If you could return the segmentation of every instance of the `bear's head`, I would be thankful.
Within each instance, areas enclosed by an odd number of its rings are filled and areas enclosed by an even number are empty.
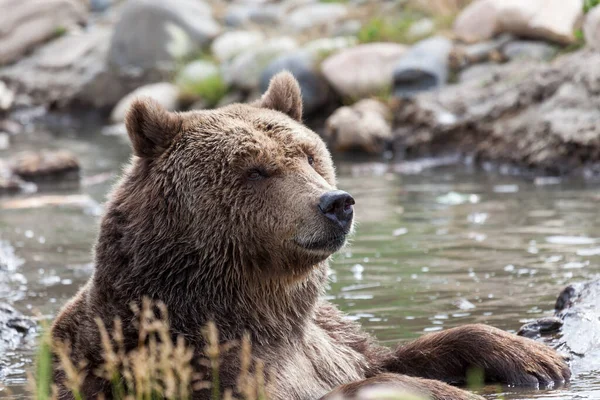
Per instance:
[[[255,104],[235,104],[218,109],[177,113],[167,111],[150,99],[136,99],[127,114],[126,125],[135,156],[131,165],[109,201],[96,252],[98,265],[103,266],[105,279],[114,279],[116,273],[138,278],[128,284],[142,288],[149,279],[174,291],[186,291],[188,285],[211,281],[213,286],[227,286],[233,281],[271,281],[302,282],[316,269],[325,270],[325,260],[343,246],[352,227],[354,199],[348,194],[337,190],[333,164],[329,153],[320,137],[302,124],[302,101],[298,83],[290,73],[280,73],[273,78],[267,92]],[[173,288],[174,281],[182,286]]]

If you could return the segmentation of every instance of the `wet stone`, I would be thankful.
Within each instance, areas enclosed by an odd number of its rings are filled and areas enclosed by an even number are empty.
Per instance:
[[[542,334],[546,334],[558,332],[562,326],[563,322],[560,318],[556,317],[548,317],[542,318],[524,325],[520,329],[517,334],[521,336],[532,338],[538,337]]]
[[[57,151],[26,152],[19,154],[12,159],[10,163],[14,174],[27,181],[39,182],[40,181],[52,181],[79,180],[79,175],[80,165],[76,156],[70,152],[65,150]]]

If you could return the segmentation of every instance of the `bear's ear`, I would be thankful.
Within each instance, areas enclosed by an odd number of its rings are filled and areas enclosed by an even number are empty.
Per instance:
[[[126,127],[133,149],[135,155],[144,158],[153,158],[157,157],[169,147],[172,141],[182,128],[182,117],[178,114],[167,111],[154,99],[147,97],[142,97],[134,100],[127,112],[125,121]]]
[[[272,109],[283,113],[298,121],[302,121],[302,100],[300,87],[297,81],[291,73],[284,71],[274,76],[271,80],[268,89],[262,97],[259,104],[262,107]]]

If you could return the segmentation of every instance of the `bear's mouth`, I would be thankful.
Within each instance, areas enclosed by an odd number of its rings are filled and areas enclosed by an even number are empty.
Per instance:
[[[329,254],[336,252],[344,246],[346,242],[346,234],[341,234],[337,235],[324,238],[311,238],[310,240],[294,239],[294,243],[298,246],[306,250],[322,252],[331,253]]]

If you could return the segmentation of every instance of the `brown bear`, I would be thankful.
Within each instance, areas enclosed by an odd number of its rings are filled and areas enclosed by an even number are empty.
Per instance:
[[[382,346],[323,298],[327,278],[328,258],[345,244],[347,235],[352,231],[354,198],[337,188],[332,159],[321,138],[302,124],[302,100],[298,84],[290,73],[276,74],[264,96],[254,104],[235,104],[218,109],[176,113],[168,112],[151,99],[139,99],[132,104],[125,121],[134,152],[131,164],[109,197],[95,248],[95,272],[83,289],[64,307],[52,326],[53,339],[70,343],[72,360],[85,361],[87,374],[81,391],[85,399],[111,396],[110,384],[92,373],[103,361],[96,316],[109,327],[117,316],[122,321],[125,348],[130,349],[139,344],[131,303],[138,304],[146,297],[165,304],[172,338],[182,337],[200,359],[207,343],[201,329],[214,320],[222,343],[239,341],[245,334],[250,338],[253,358],[262,360],[266,370],[274,371],[265,398],[283,400],[311,400],[340,396],[353,397],[361,388],[382,383],[436,399],[467,399],[480,397],[448,384],[464,382],[469,368],[481,367],[487,380],[519,385],[564,382],[570,378],[569,368],[555,351],[539,343],[484,325],[469,325],[428,335],[393,350]],[[240,362],[233,357],[222,362],[219,380],[221,388],[235,391]],[[71,398],[61,366],[55,365],[55,379],[62,399]],[[201,388],[193,393],[193,399],[209,399],[211,391]],[[199,372],[211,375],[205,364],[198,363]]]

